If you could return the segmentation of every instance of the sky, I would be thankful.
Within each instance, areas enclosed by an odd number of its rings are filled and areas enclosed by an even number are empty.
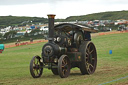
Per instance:
[[[56,15],[56,19],[64,19],[70,16],[74,16],[85,15],[93,13],[103,12],[110,11],[115,11],[128,10],[128,0],[0,0],[0,16],[6,16],[10,15],[15,16],[23,16],[38,17],[42,17],[47,18],[47,14],[54,14]]]

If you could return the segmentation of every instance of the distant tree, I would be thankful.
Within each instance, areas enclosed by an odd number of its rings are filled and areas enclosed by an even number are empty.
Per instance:
[[[23,35],[26,37],[28,37],[29,36],[27,32]]]
[[[3,35],[0,33],[0,39],[1,39]]]
[[[5,33],[4,38],[9,39],[9,38],[13,38],[17,33],[16,31],[12,31]]]
[[[31,31],[30,34],[33,35],[36,33],[38,34],[40,31],[39,29],[35,29]]]

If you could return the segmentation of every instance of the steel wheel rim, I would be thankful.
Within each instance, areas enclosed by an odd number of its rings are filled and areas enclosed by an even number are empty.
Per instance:
[[[91,43],[87,46],[86,53],[85,61],[87,62],[85,62],[86,68],[88,73],[90,74],[94,73],[95,69],[96,69],[97,59],[95,46]]]
[[[66,56],[62,61],[62,67],[61,65],[62,69],[62,72],[63,76],[67,75],[68,69],[69,68],[68,63],[68,59],[67,61]]]
[[[69,58],[65,55],[62,55],[59,60],[58,67],[58,72],[61,78],[65,78],[69,76],[70,72],[70,62]]]
[[[32,66],[32,73],[35,78],[40,76],[42,74],[42,70],[43,70],[41,67],[40,59],[38,57],[34,57],[32,61],[33,61]]]

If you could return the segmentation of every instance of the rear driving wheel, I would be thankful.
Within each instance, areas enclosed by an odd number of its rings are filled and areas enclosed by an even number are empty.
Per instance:
[[[82,54],[82,60],[80,64],[80,68],[81,72],[83,75],[88,74],[93,74],[95,72],[97,64],[97,56],[96,49],[94,45],[91,41],[85,41],[80,47],[80,51]]]
[[[70,61],[67,55],[62,55],[59,60],[58,63],[58,72],[61,78],[65,78],[69,76],[70,72],[70,68],[71,64],[70,66]]]
[[[31,61],[30,64],[30,72],[33,78],[38,78],[42,75],[43,67],[43,63],[40,62],[40,59],[42,59],[38,56],[34,56]]]

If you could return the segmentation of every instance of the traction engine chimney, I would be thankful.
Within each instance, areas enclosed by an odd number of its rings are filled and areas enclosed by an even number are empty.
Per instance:
[[[46,15],[48,16],[48,22],[49,34],[49,40],[48,38],[49,42],[52,42],[54,34],[54,17],[57,15],[51,14]]]

